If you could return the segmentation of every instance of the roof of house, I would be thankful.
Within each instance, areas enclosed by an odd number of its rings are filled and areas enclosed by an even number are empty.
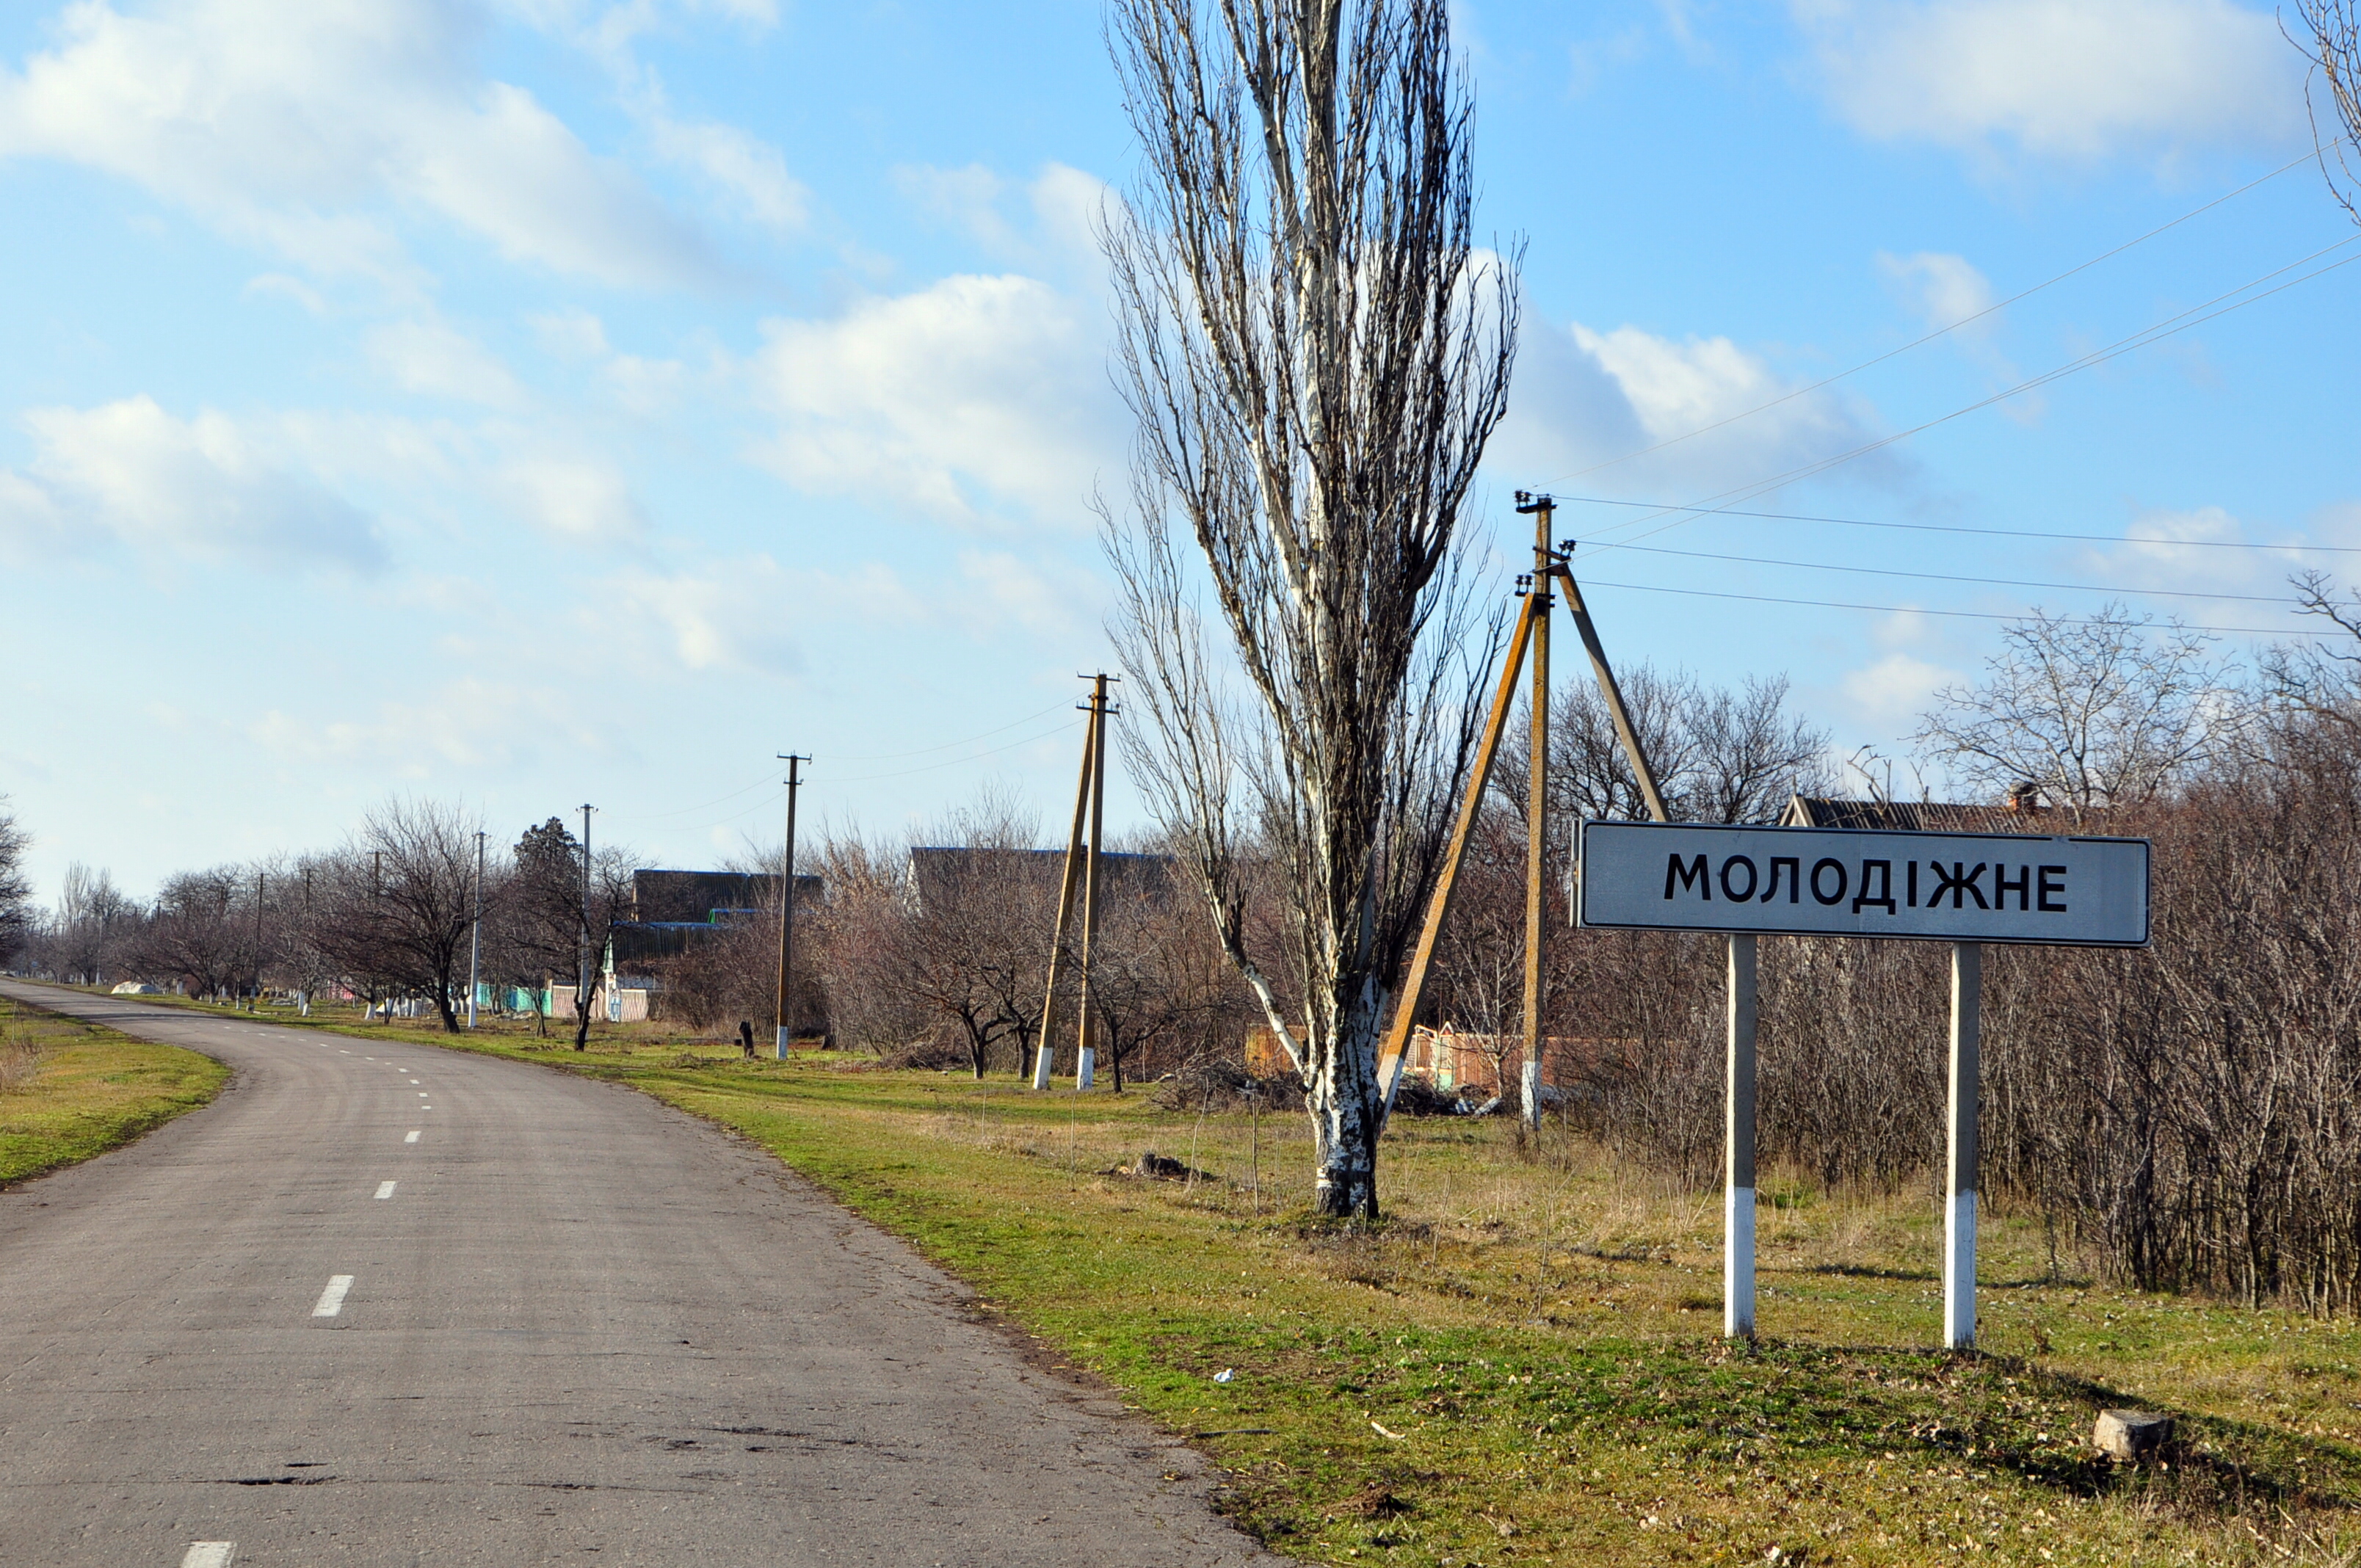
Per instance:
[[[1994,833],[2052,833],[2066,830],[2059,814],[2040,806],[1997,805],[1836,799],[1795,795],[1782,816],[1779,826],[1828,828]]]
[[[777,902],[778,877],[770,874],[712,871],[642,870],[633,872],[633,916],[636,923],[711,922],[718,913],[766,909]],[[821,877],[798,872],[795,883],[798,900],[818,897],[824,890]]]
[[[940,897],[949,887],[962,882],[1007,880],[1037,883],[1054,890],[1062,877],[1066,857],[1065,850],[928,846],[910,849],[905,872],[906,890],[923,905],[929,896]],[[1174,861],[1171,856],[1107,851],[1099,856],[1101,892],[1135,892],[1160,897],[1169,893]]]

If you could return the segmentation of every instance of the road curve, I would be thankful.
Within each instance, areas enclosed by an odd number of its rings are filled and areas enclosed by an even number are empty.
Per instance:
[[[1027,1361],[1009,1335],[966,1314],[961,1286],[752,1147],[631,1091],[514,1062],[386,1040],[284,1028],[11,981],[0,992],[138,1036],[202,1050],[236,1069],[223,1096],[122,1151],[0,1194],[0,1564],[158,1568],[332,1564],[968,1565],[1282,1564],[1207,1508],[1208,1467],[1186,1447]]]

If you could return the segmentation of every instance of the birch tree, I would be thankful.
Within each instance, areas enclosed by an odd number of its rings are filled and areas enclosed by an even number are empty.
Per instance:
[[[1435,871],[1444,822],[1468,760],[1494,641],[1480,639],[1454,540],[1468,483],[1507,399],[1518,318],[1514,263],[1473,245],[1468,87],[1453,67],[1444,0],[1111,0],[1108,31],[1129,118],[1146,154],[1134,193],[1110,210],[1102,230],[1119,322],[1117,380],[1137,421],[1129,508],[1102,510],[1121,592],[1113,629],[1130,675],[1126,758],[1208,904],[1220,939],[1304,1080],[1314,1135],[1318,1207],[1329,1215],[1377,1215],[1378,1045]],[[1284,910],[1282,951],[1252,950],[1245,890],[1250,874],[1277,888]]]

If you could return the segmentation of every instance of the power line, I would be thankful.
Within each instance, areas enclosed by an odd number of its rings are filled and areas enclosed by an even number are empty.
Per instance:
[[[2350,256],[2243,299],[2235,298],[2267,281],[2361,240],[2356,234],[2091,353],[1942,415],[1758,482],[1732,488],[1698,503],[1677,509],[1693,514],[1708,514],[1719,509],[1714,504],[1730,498],[1746,499],[1828,471],[1842,464],[1901,442],[1916,434],[2159,341],[2275,295],[2360,259],[2361,256]],[[1637,536],[1644,538],[1692,521],[1693,517],[1676,517]],[[1654,520],[1660,512],[1610,526],[1634,529]]]
[[[2179,547],[2248,550],[2290,553],[2361,554],[2361,547],[2237,541],[2189,540],[2044,531],[1987,528],[1750,510],[1723,507],[1695,506],[1592,497],[1558,497],[1559,501],[1630,508],[1662,513],[1684,512],[1705,516],[1793,521],[1917,532],[1931,532],[2004,538],[2024,538],[2113,544],[2165,544]],[[1634,548],[1638,547],[1602,541],[1596,548]]]
[[[2235,593],[2111,587],[2099,585],[2020,580],[1759,557],[1609,542],[1596,548],[1770,566],[2019,588],[2139,596],[2169,597],[2206,600],[2225,600],[2290,606],[2298,602],[2283,596],[2262,596]]]
[[[2312,160],[2317,154],[2306,153],[2274,170],[2207,203],[2159,226],[2021,291],[1891,350],[1825,378],[1793,389],[1777,398],[1677,435],[1567,474],[1547,483],[1583,477],[1658,452],[1765,411],[1849,378],[1972,323],[2135,247]]]
[[[1584,588],[1597,587],[1767,604],[2007,621],[2029,619],[2026,613],[1991,612],[1808,599],[1662,586],[1611,582],[1584,578]],[[2174,623],[2187,630],[2204,632],[2279,637],[2331,637],[2338,634],[2294,630]],[[2053,623],[2070,625],[2106,624],[2098,617],[2054,617]]]

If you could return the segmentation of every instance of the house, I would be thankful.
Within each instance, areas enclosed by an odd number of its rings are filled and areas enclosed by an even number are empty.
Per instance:
[[[779,877],[768,873],[651,869],[633,871],[631,923],[650,925],[708,925],[737,917],[777,910]],[[797,903],[820,898],[825,888],[820,876],[799,872],[795,880]]]

